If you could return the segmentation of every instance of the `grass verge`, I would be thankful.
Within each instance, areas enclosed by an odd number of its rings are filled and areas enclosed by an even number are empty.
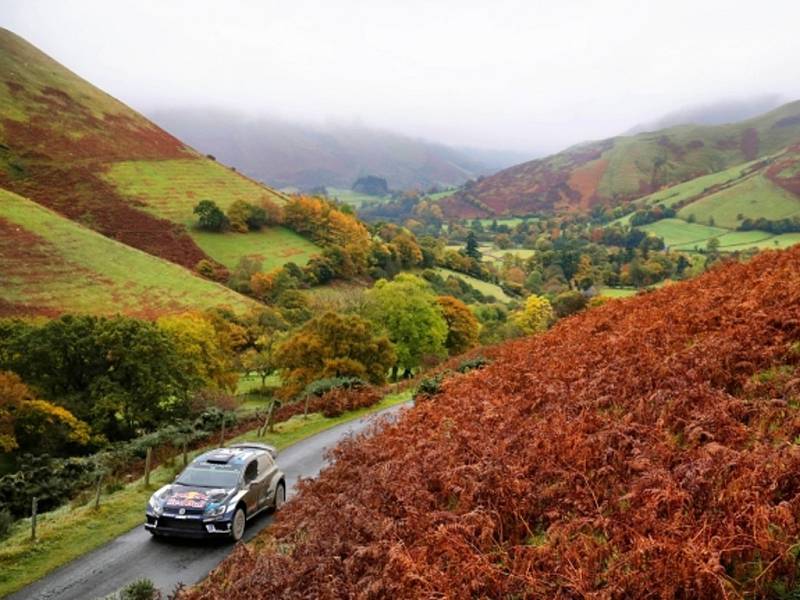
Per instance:
[[[30,518],[16,522],[9,538],[3,541],[0,551],[0,597],[4,597],[39,579],[55,569],[99,547],[144,522],[144,507],[150,494],[156,489],[172,480],[183,467],[179,458],[174,465],[162,465],[151,472],[151,486],[145,487],[142,478],[113,493],[101,495],[100,507],[94,510],[93,499],[83,506],[65,505],[54,511],[40,515],[37,524],[37,542],[30,541]],[[256,429],[249,431],[227,442],[255,440],[272,444],[281,449],[335,426],[410,400],[412,392],[408,390],[400,393],[387,395],[375,406],[345,413],[335,418],[326,418],[320,413],[310,414],[305,420],[301,415],[275,426],[276,432],[256,439]],[[203,450],[192,452],[194,457]]]

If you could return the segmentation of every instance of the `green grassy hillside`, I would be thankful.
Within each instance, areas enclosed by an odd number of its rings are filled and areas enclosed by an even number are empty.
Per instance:
[[[200,244],[192,228],[192,208],[201,199],[212,199],[224,209],[238,199],[256,203],[266,198],[281,204],[285,196],[201,155],[120,102],[91,85],[13,33],[0,28],[0,187],[31,199],[111,238],[190,268],[209,256],[225,264],[236,263],[239,248],[245,256],[255,245],[271,264],[282,264],[287,232],[277,229],[250,236],[223,236],[213,244]],[[302,252],[292,254],[290,259],[300,263],[314,247],[301,242]],[[214,246],[211,253],[203,246]]]
[[[218,284],[204,280],[184,268],[107,238],[29,200],[0,189],[0,315],[31,314],[55,315],[64,312],[107,314],[119,313],[147,317],[226,304],[236,310],[244,310],[256,303]]]
[[[588,210],[598,203],[613,204],[633,200],[670,186],[709,175],[713,175],[735,166],[776,153],[800,140],[800,101],[788,104],[761,116],[737,123],[714,126],[682,126],[630,136],[624,136],[579,145],[552,156],[515,166],[468,185],[440,203],[448,215],[462,217],[481,217],[517,215],[564,210]],[[706,180],[698,185],[708,185],[712,181]]]
[[[776,221],[800,217],[800,146],[793,146],[783,151],[712,175],[698,178],[646,196],[637,202],[637,206],[647,209],[660,205],[676,209],[676,218],[663,219],[640,228],[663,238],[666,244],[674,249],[690,251],[704,249],[711,238],[718,238],[720,249],[729,251],[749,249],[784,248],[800,242],[800,233],[775,234],[763,230],[739,230],[746,219]],[[630,222],[629,215],[618,222]]]

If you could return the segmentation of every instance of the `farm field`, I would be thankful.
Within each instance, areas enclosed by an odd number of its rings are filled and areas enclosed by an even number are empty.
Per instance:
[[[145,209],[156,216],[189,226],[195,222],[196,218],[192,211],[194,207],[200,200],[211,199],[225,211],[237,199],[256,204],[264,198],[283,205],[286,196],[253,181],[212,160],[173,159],[152,161],[122,161],[110,165],[104,176],[123,195],[132,200],[143,203]]]
[[[352,190],[343,188],[334,188],[328,187],[327,189],[329,199],[334,199],[358,209],[363,203],[388,201],[391,197],[387,196],[373,196],[356,192]]]
[[[283,227],[273,227],[260,231],[243,234],[230,232],[224,233],[207,232],[194,229],[190,231],[190,235],[205,253],[230,269],[235,267],[242,257],[251,257],[263,262],[263,271],[270,271],[292,261],[300,266],[305,265],[312,256],[322,251],[318,246],[294,232]]]
[[[613,298],[625,298],[629,297],[634,296],[640,291],[636,288],[602,288],[599,293],[600,297]]]
[[[507,303],[512,301],[512,298],[505,293],[498,285],[483,281],[476,278],[441,267],[436,267],[434,270],[445,279],[449,276],[452,276],[460,278],[485,295],[490,295],[499,301]]]
[[[641,230],[652,233],[664,239],[665,244],[671,248],[680,245],[685,245],[695,243],[703,243],[707,240],[713,237],[719,237],[729,232],[729,230],[718,227],[713,227],[696,223],[689,223],[680,219],[674,218],[660,220],[654,223],[646,225],[640,227]]]
[[[746,176],[749,171],[764,159],[761,159],[735,166],[725,170],[698,177],[685,182],[657,192],[645,197],[640,201],[644,204],[651,205],[662,204],[669,207],[695,196],[701,195],[712,187],[731,183]]]
[[[3,280],[0,289],[0,314],[34,313],[51,315],[64,312],[110,314],[120,313],[147,317],[225,304],[242,311],[254,305],[252,301],[216,283],[205,280],[183,268],[112,240],[74,223],[31,201],[0,189],[0,270]]]
[[[732,229],[737,228],[743,218],[763,218],[774,220],[800,215],[800,199],[767,179],[764,175],[758,174],[734,186],[706,196],[682,208],[677,214],[678,218],[687,219],[693,215],[697,223],[708,223],[713,219],[714,225]]]

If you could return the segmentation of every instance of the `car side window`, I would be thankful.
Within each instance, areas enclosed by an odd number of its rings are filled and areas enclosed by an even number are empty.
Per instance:
[[[258,457],[258,468],[259,472],[262,476],[266,473],[273,467],[274,463],[270,455],[268,454],[263,454]]]
[[[250,483],[256,479],[258,472],[257,460],[252,460],[246,467],[244,475],[245,483]]]

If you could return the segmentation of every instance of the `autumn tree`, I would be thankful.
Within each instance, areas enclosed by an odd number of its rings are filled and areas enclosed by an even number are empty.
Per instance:
[[[529,334],[542,332],[546,330],[554,319],[554,315],[552,307],[550,303],[546,298],[532,294],[528,298],[523,309],[514,315],[514,321],[524,332]]]
[[[397,360],[392,374],[396,378],[398,368],[402,368],[409,372],[421,364],[426,355],[441,356],[445,354],[445,342],[448,330],[435,294],[429,284],[421,278],[404,272],[391,281],[379,280],[372,289],[367,292],[367,304],[365,311],[369,319],[386,332],[397,353]]]
[[[439,296],[437,300],[447,327],[447,335],[444,345],[450,355],[457,355],[477,345],[480,328],[479,322],[464,302],[451,296]]]
[[[200,312],[187,312],[182,314],[163,316],[157,322],[159,328],[171,337],[182,360],[184,367],[184,372],[194,378],[198,386],[234,391],[238,378],[232,360],[233,352],[224,339],[218,335],[210,319]]]
[[[278,346],[275,352],[276,363],[284,372],[285,394],[289,396],[297,394],[310,383],[318,379],[332,377],[358,377],[375,384],[383,383],[390,368],[395,362],[396,357],[391,344],[386,337],[373,335],[371,323],[356,315],[340,315],[330,311],[304,324],[296,333]]]
[[[8,371],[0,371],[0,451],[9,452],[16,450],[36,454],[59,454],[69,447],[84,446],[90,442],[90,430],[88,425],[74,416],[71,412],[64,408],[37,398],[16,374]]]
[[[258,209],[250,204],[242,200],[237,200],[230,205],[227,212],[227,216],[232,230],[241,233],[245,233],[250,230],[260,228],[260,224],[258,227],[251,227],[250,223],[254,218],[253,214],[255,210],[259,210],[264,222],[266,221],[266,216],[263,209]],[[257,222],[261,222],[260,218],[256,217]]]

